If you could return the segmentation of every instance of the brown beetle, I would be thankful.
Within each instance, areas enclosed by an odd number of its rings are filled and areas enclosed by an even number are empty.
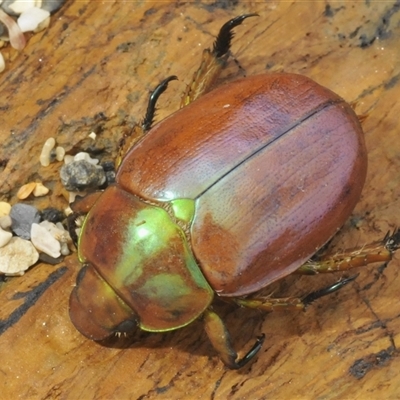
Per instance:
[[[226,62],[233,29],[251,14],[234,18],[222,27],[212,50],[203,52],[203,61],[182,99],[183,108],[151,129],[157,99],[174,77],[168,78],[159,85],[151,97],[145,120],[132,134],[137,144],[125,137],[121,146],[123,158],[117,173],[116,184],[95,195],[94,204],[87,216],[79,240],[79,258],[84,265],[70,298],[70,315],[75,326],[87,337],[100,340],[116,333],[127,333],[138,327],[144,331],[163,332],[184,327],[198,317],[203,317],[207,334],[226,365],[237,369],[248,362],[260,348],[265,337],[259,337],[251,350],[241,360],[237,357],[224,324],[210,306],[215,295],[243,306],[271,311],[284,308],[303,309],[315,299],[339,289],[354,278],[349,278],[302,298],[275,299],[270,297],[257,297],[254,293],[294,271],[307,274],[344,270],[374,262],[390,260],[400,241],[398,232],[370,245],[310,262],[309,258],[334,235],[350,215],[359,198],[366,177],[367,157],[361,125],[352,108],[337,95],[304,76],[292,74],[266,74],[239,80],[202,96],[210,87]]]

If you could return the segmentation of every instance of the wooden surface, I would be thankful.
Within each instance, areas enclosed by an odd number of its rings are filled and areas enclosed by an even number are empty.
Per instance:
[[[87,134],[94,129],[112,158],[120,135],[125,128],[143,116],[148,91],[169,74],[176,74],[181,80],[172,84],[159,103],[159,119],[173,111],[179,103],[179,96],[198,64],[202,49],[211,45],[214,36],[224,21],[239,14],[257,11],[261,17],[247,20],[237,31],[232,51],[247,75],[278,71],[302,73],[333,90],[350,102],[355,102],[356,113],[369,115],[363,124],[369,156],[369,170],[362,198],[350,220],[335,239],[333,247],[356,246],[382,237],[388,230],[400,225],[400,101],[400,10],[398,2],[321,2],[241,2],[193,3],[110,1],[104,2],[70,1],[53,17],[50,29],[33,36],[20,56],[12,50],[5,51],[9,69],[0,76],[0,191],[1,197],[14,202],[17,188],[31,179],[41,179],[52,188],[52,195],[36,203],[42,208],[50,203],[66,206],[58,179],[59,163],[46,169],[39,166],[38,160],[44,140],[53,135],[69,151],[82,147]],[[271,399],[383,399],[400,399],[400,304],[399,255],[386,267],[376,266],[362,269],[357,280],[338,293],[320,300],[304,313],[266,314],[219,305],[218,310],[226,322],[238,349],[246,349],[261,332],[266,333],[266,341],[257,359],[239,372],[227,370],[216,356],[198,322],[170,334],[138,334],[135,342],[123,349],[114,344],[101,346],[82,337],[73,327],[68,316],[68,300],[79,266],[74,255],[58,266],[37,265],[24,276],[8,280],[0,289],[0,398],[65,399]],[[334,281],[340,276],[290,278],[273,288],[276,295],[303,294]],[[232,61],[220,81],[229,81],[242,74]]]

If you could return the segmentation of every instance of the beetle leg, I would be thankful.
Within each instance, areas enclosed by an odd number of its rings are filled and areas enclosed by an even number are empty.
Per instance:
[[[342,252],[324,256],[320,259],[316,260],[309,260],[298,269],[295,273],[312,275],[314,274],[348,270],[352,268],[364,266],[377,262],[387,262],[391,260],[395,251],[400,247],[400,229],[395,229],[393,234],[387,233],[383,240],[376,241],[359,248],[349,249]]]
[[[119,145],[119,153],[117,159],[116,165],[118,167],[128,150],[150,130],[154,121],[156,110],[156,104],[158,100],[162,93],[164,93],[168,86],[168,82],[179,79],[175,76],[169,76],[160,83],[151,93],[149,98],[146,112],[145,116],[140,124],[136,124],[131,131],[127,132],[120,140]]]
[[[310,304],[317,299],[335,292],[339,290],[349,283],[356,279],[358,275],[354,275],[354,276],[340,280],[328,286],[313,292],[305,296],[301,297],[273,298],[269,297],[242,298],[232,299],[233,302],[243,307],[257,309],[270,312],[274,311],[303,310]]]
[[[222,26],[214,43],[212,50],[208,49],[203,50],[202,59],[199,69],[194,74],[191,82],[187,87],[182,97],[180,106],[181,108],[192,102],[205,93],[210,89],[224,67],[228,58],[232,39],[234,35],[233,30],[236,26],[240,25],[246,18],[259,15],[255,13],[250,14],[245,14],[234,18],[230,20]]]
[[[219,316],[209,308],[204,313],[205,330],[214,348],[216,349],[225,365],[232,369],[239,369],[249,362],[259,351],[264,341],[265,335],[263,334],[259,336],[253,346],[243,358],[239,359],[237,354],[232,345],[230,336],[225,325]]]

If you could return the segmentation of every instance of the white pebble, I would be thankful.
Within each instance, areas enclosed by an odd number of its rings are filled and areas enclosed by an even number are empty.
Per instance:
[[[49,221],[42,221],[39,225],[43,227],[49,231],[55,239],[61,242],[71,242],[71,239],[68,231],[64,229],[64,228],[61,223],[59,223],[55,224]]]
[[[12,224],[12,220],[10,215],[5,215],[0,217],[0,227],[3,229],[7,229],[11,228]]]
[[[17,20],[17,23],[21,29],[22,32],[34,31],[44,21],[51,15],[48,11],[35,7],[32,7],[21,13]]]
[[[74,156],[70,155],[65,155],[64,158],[64,163],[67,164],[68,164],[74,161]]]
[[[28,10],[33,7],[41,7],[42,3],[42,0],[15,0],[14,2],[8,5],[10,9],[14,11],[16,14],[20,14]]]
[[[0,228],[0,248],[5,246],[10,241],[12,237],[12,233],[10,232],[8,232]]]
[[[47,29],[50,25],[50,17],[49,15],[46,19],[39,23],[35,29],[32,31],[35,33],[41,32],[43,30]]]
[[[89,137],[94,140],[95,140],[97,136],[95,132],[91,132],[88,136]]]
[[[56,160],[59,161],[63,161],[65,154],[65,149],[63,147],[59,146],[57,146],[55,150],[56,152]]]
[[[9,203],[1,201],[0,204],[0,217],[7,215],[9,215],[11,209],[11,205]]]
[[[25,240],[18,237],[12,237],[8,244],[0,249],[0,272],[9,276],[22,275],[31,266],[37,262],[39,255],[37,251],[30,241]]]
[[[4,71],[5,69],[5,61],[3,56],[1,52],[0,53],[0,73]]]
[[[74,157],[74,161],[77,161],[84,160],[94,165],[96,165],[100,162],[99,161],[98,159],[91,158],[89,154],[85,152],[78,152]]]
[[[63,242],[61,242],[61,254],[64,256],[66,256],[70,254],[70,251],[68,246],[67,243]]]
[[[41,182],[37,183],[33,191],[33,195],[36,197],[39,197],[44,196],[49,193],[49,189],[42,184],[43,183],[39,183]]]
[[[46,167],[49,166],[50,162],[50,156],[51,152],[55,145],[55,139],[51,137],[52,138],[47,139],[42,149],[42,151],[39,159],[41,164],[41,165]]]
[[[61,256],[61,251],[60,253],[61,247],[60,242],[54,238],[52,234],[44,227],[38,224],[33,223],[31,227],[31,241],[37,250],[49,255],[54,258],[57,258]]]

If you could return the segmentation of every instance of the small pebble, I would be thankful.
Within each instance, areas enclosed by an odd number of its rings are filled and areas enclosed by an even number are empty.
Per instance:
[[[5,202],[0,202],[0,217],[10,214],[11,206],[9,203]]]
[[[71,242],[71,239],[68,231],[64,229],[63,225],[60,223],[55,224],[51,222],[47,221],[43,221],[39,224],[46,229],[52,234],[55,239],[61,242]]]
[[[0,249],[0,272],[9,276],[22,275],[27,269],[38,261],[39,254],[30,241],[24,240],[18,237],[12,237],[8,244]]]
[[[94,140],[95,140],[97,136],[95,132],[91,132],[88,136],[90,138]]]
[[[40,223],[40,214],[38,210],[34,207],[30,205],[18,203],[11,207],[10,216],[12,220],[12,231],[18,236],[24,239],[28,240],[30,239],[31,225],[34,223]]]
[[[60,249],[62,256],[66,256],[70,254],[71,252],[69,248],[67,243],[63,242],[61,242],[61,251]]]
[[[37,185],[37,183],[35,182],[30,182],[20,187],[20,188],[17,193],[17,198],[21,200],[28,198],[29,196],[34,190]]]
[[[50,17],[50,13],[47,11],[37,7],[30,7],[22,12],[18,18],[17,23],[21,29],[22,32],[28,32],[37,30],[40,24]]]
[[[42,3],[41,8],[50,12],[51,13],[52,13],[58,10],[64,4],[66,0],[42,0],[41,3]]]
[[[42,149],[42,151],[39,160],[42,166],[46,167],[50,165],[50,158],[51,152],[55,145],[55,139],[51,137],[52,138],[47,139]]]
[[[100,166],[96,166],[85,160],[75,161],[69,164],[63,165],[60,171],[61,182],[67,190],[72,191],[81,191],[87,189],[96,189],[102,185],[106,182],[106,178],[104,170]]]
[[[87,161],[92,164],[96,166],[99,162],[99,160],[94,158],[91,158],[88,152],[78,152],[74,157],[74,161],[78,161],[83,160]]]
[[[5,246],[10,241],[12,237],[12,233],[4,230],[0,228],[0,248]]]
[[[59,258],[54,258],[45,253],[40,253],[39,256],[39,260],[47,264],[54,265],[58,264],[63,261],[63,256],[57,257]]]
[[[12,220],[10,216],[11,215],[5,215],[0,217],[0,227],[3,229],[10,229],[12,225]]]
[[[111,185],[111,184],[115,183],[116,174],[115,171],[105,171],[107,186]]]
[[[38,182],[35,187],[33,191],[33,195],[36,197],[41,197],[46,195],[49,193],[49,189],[42,184],[43,183]]]
[[[65,154],[65,149],[63,147],[59,146],[57,146],[55,150],[56,152],[56,160],[59,161],[63,161]]]
[[[57,258],[61,256],[61,251],[60,253],[61,247],[60,242],[54,238],[51,232],[50,232],[44,227],[34,222],[31,227],[31,233],[30,231],[31,239],[32,243],[38,251],[45,253],[54,258]]]
[[[42,220],[43,220],[55,223],[63,221],[65,218],[65,214],[61,211],[55,208],[50,207],[41,211]]]
[[[2,3],[0,0],[0,7],[4,9],[4,11],[11,15],[17,16],[18,15],[32,7],[37,7],[52,13],[58,10],[64,4],[66,0],[4,0]]]
[[[0,73],[4,71],[6,66],[5,63],[5,61],[3,56],[1,52],[0,53]]]
[[[4,0],[6,1],[2,2],[1,7],[10,15],[18,15],[27,10],[33,7],[40,7],[41,5],[41,0]]]

